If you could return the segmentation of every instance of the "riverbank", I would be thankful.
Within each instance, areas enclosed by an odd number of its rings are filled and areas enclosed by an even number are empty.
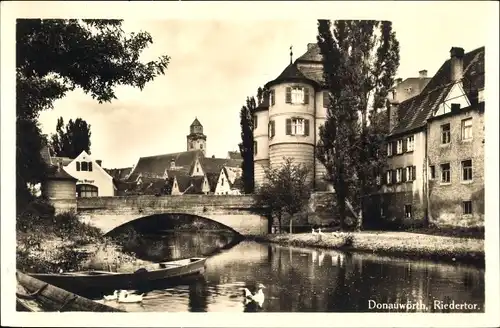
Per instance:
[[[407,232],[377,232],[365,231],[361,232],[328,232],[321,235],[315,235],[311,233],[289,234],[272,234],[261,236],[253,236],[247,237],[251,240],[303,247],[311,247],[373,253],[384,255],[402,257],[410,259],[425,259],[473,264],[480,267],[484,267],[484,240],[480,239],[439,236]]]
[[[105,237],[99,229],[85,223],[80,222],[79,218],[73,213],[64,213],[56,215],[52,213],[42,215],[30,213],[26,213],[17,218],[16,237],[16,259],[17,269],[24,272],[51,273],[62,271],[74,271],[90,269],[96,269],[118,271],[129,271],[142,264],[134,255],[123,252],[121,247],[109,238]]]

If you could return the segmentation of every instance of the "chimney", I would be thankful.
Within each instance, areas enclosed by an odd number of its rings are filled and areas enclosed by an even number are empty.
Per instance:
[[[419,72],[419,77],[422,78],[426,78],[427,76],[427,70],[422,70],[420,71]]]
[[[101,168],[102,166],[102,160],[96,160],[96,162]]]
[[[312,49],[316,46],[316,43],[308,43],[307,45],[307,49],[308,51]]]
[[[215,155],[212,155],[212,158],[215,158]]]
[[[452,47],[450,51],[451,76],[451,80],[452,82],[456,82],[462,79],[463,75],[463,65],[464,49],[459,47]]]

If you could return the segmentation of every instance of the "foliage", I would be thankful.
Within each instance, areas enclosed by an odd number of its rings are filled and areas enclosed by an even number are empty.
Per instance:
[[[295,164],[291,158],[284,158],[284,164],[279,167],[271,167],[265,171],[264,183],[257,189],[254,195],[256,206],[268,208],[272,217],[277,218],[281,229],[281,220],[285,214],[290,215],[290,234],[292,229],[293,216],[303,210],[308,203],[311,194],[312,188],[309,176],[310,168],[302,164]]]
[[[318,145],[317,157],[326,167],[328,176],[334,186],[342,230],[346,214],[346,205],[351,204],[356,212],[363,208],[363,197],[375,188],[376,177],[383,169],[385,163],[384,148],[384,139],[387,132],[387,120],[382,119],[382,111],[385,107],[388,90],[392,87],[395,74],[399,64],[399,45],[390,21],[335,21],[332,32],[331,22],[326,20],[318,20],[318,43],[323,59],[325,85],[330,95],[330,103],[327,110],[327,119],[324,126],[320,127],[320,138]],[[357,226],[361,228],[361,214]]]
[[[28,183],[35,184],[41,182],[47,173],[47,167],[40,155],[40,150],[46,141],[42,137],[38,122],[39,111],[52,109],[54,101],[63,97],[69,92],[78,87],[101,103],[117,99],[113,88],[119,85],[127,85],[142,88],[157,76],[164,74],[169,62],[169,56],[162,56],[158,60],[144,63],[139,60],[141,53],[153,41],[148,32],[131,33],[127,36],[121,27],[122,20],[108,20],[18,19],[16,26],[16,132],[17,139],[16,152],[16,186],[18,210],[32,200],[26,187]]]
[[[71,118],[65,127],[63,117],[60,117],[57,122],[56,129],[56,134],[52,134],[50,144],[54,155],[62,157],[76,158],[83,150],[90,154],[90,147],[91,143],[90,138],[91,136],[90,125],[84,120],[78,117],[74,122]]]

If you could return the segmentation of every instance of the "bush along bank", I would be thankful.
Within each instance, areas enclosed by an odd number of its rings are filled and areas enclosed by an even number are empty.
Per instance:
[[[80,221],[76,214],[71,212],[55,214],[53,207],[40,199],[29,205],[27,210],[17,216],[16,221],[16,259],[17,269],[24,272],[51,273],[62,271],[75,271],[87,269],[102,269],[121,270],[125,264],[129,265],[140,261],[131,253],[126,253],[112,240],[104,236],[99,229]]]
[[[447,262],[456,262],[472,264],[479,267],[484,267],[484,240],[480,239],[451,237],[403,232],[326,232],[321,235],[309,233],[293,234],[272,234],[260,236],[251,236],[247,238],[257,241],[267,242],[300,247],[310,247],[342,250],[347,251],[366,252],[384,255],[403,257],[409,259],[426,259]]]

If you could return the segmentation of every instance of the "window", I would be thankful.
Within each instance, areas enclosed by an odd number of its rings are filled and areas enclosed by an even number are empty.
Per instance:
[[[407,151],[410,152],[414,150],[414,136],[409,136],[407,139]]]
[[[451,181],[451,171],[449,162],[444,164],[441,164],[441,182],[444,183],[450,183]]]
[[[222,177],[221,180],[221,186],[224,186],[224,177]]]
[[[411,181],[415,180],[415,167],[413,166],[410,166],[406,167],[406,180],[404,181]]]
[[[403,151],[403,140],[398,140],[397,143],[397,154],[401,154]]]
[[[382,178],[380,174],[377,174],[376,177],[376,184],[377,186],[381,185]]]
[[[324,91],[323,94],[323,107],[327,109],[330,104],[330,100],[329,93],[328,91]]]
[[[308,136],[309,134],[309,120],[301,118],[294,118],[290,119],[286,119],[286,134],[289,135],[299,135]]]
[[[257,143],[258,142],[254,141],[253,146],[253,153],[255,157],[257,154]]]
[[[393,151],[392,143],[390,142],[388,143],[387,144],[387,154],[388,156],[392,156],[393,154],[392,149]]]
[[[98,189],[96,186],[84,184],[81,184],[76,186],[77,192],[78,197],[86,198],[87,197],[98,197]]]
[[[88,162],[81,162],[81,171],[88,171]]]
[[[396,182],[399,183],[402,181],[402,168],[397,168],[396,171]]]
[[[200,144],[200,149],[203,149],[203,144]]]
[[[386,172],[386,182],[387,184],[391,184],[392,182],[392,171],[390,170]]]
[[[257,129],[258,123],[257,115],[254,115],[253,118],[253,128],[254,130]]]
[[[472,201],[463,201],[462,203],[463,211],[463,215],[468,215],[472,214]]]
[[[270,138],[274,137],[275,133],[275,121],[270,121],[269,124],[268,129],[269,127],[269,132],[268,130],[269,136]]]
[[[309,102],[309,88],[299,87],[287,87],[286,90],[286,103],[297,104],[308,104]]]
[[[482,89],[478,91],[478,102],[484,102],[484,89]]]
[[[76,170],[79,171],[81,170],[80,162],[76,162]]]
[[[199,173],[199,167],[197,166],[196,168],[196,172]]]
[[[441,125],[441,142],[442,144],[446,144],[450,143],[450,125],[449,123],[447,124]]]
[[[472,139],[472,118],[470,118],[462,120],[462,126],[461,124],[462,130],[462,140],[468,140]]]
[[[432,165],[428,168],[430,168],[430,179],[435,179],[436,175],[435,174],[435,167],[436,166]]]
[[[271,90],[270,93],[270,104],[273,105],[275,104],[275,90]]]
[[[412,216],[412,205],[408,204],[406,204],[405,206],[404,204],[405,218],[411,218]]]
[[[93,171],[92,162],[88,162],[88,171],[92,172]]]
[[[466,160],[461,162],[462,168],[462,180],[465,181],[472,181],[472,160]]]

